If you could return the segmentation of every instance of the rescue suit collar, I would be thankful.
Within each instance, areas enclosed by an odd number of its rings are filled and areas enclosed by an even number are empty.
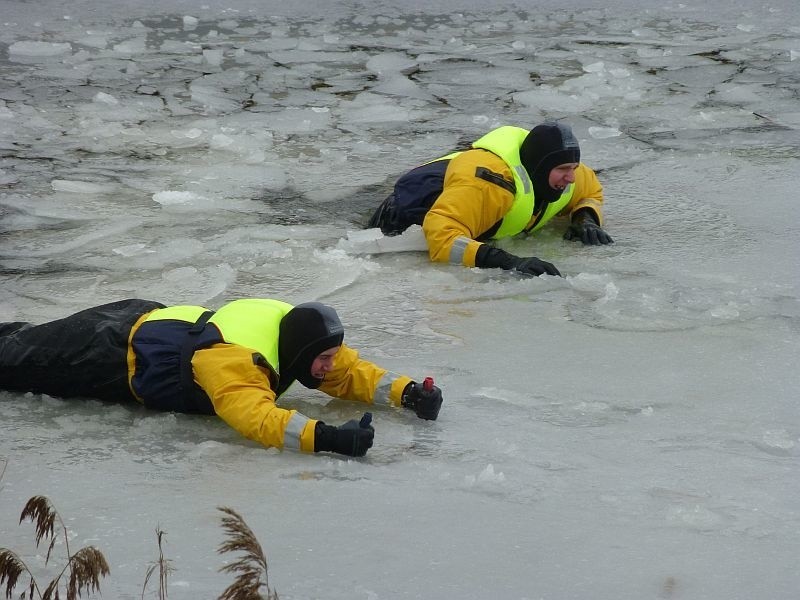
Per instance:
[[[311,376],[311,366],[317,356],[329,348],[341,346],[344,335],[344,329],[336,311],[332,307],[316,302],[297,304],[280,321],[279,340],[280,386],[284,391],[294,379],[308,388],[315,389],[321,385],[322,380]]]

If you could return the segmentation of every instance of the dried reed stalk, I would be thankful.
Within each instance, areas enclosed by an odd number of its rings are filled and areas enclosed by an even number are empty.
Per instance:
[[[218,507],[226,516],[222,517],[222,526],[229,538],[216,551],[221,554],[228,552],[239,552],[244,555],[235,561],[221,568],[219,572],[228,573],[239,573],[234,581],[217,600],[278,600],[278,594],[269,589],[268,578],[268,564],[262,548],[254,534],[244,521],[242,517],[232,509],[227,507]],[[260,594],[261,587],[266,588],[266,597]]]
[[[32,599],[35,591],[38,597],[42,597],[32,573],[22,559],[11,550],[4,548],[0,548],[0,586],[5,580],[6,584],[5,597],[8,599],[12,598],[12,593],[21,574],[26,573],[30,578],[27,593],[27,597]],[[25,591],[20,596],[25,598]]]
[[[29,518],[35,525],[36,531],[35,538],[37,547],[43,538],[51,538],[44,564],[48,562],[56,539],[55,526],[56,519],[63,530],[67,554],[67,563],[57,577],[53,579],[42,594],[31,571],[15,553],[5,548],[0,548],[0,585],[6,581],[6,598],[11,598],[18,579],[25,572],[30,578],[30,584],[20,597],[33,600],[35,591],[37,597],[43,600],[60,600],[59,585],[65,573],[69,571],[66,586],[66,600],[77,600],[81,595],[82,590],[88,593],[99,590],[99,578],[109,574],[110,570],[103,553],[91,546],[81,548],[74,555],[70,553],[67,539],[68,533],[60,516],[47,498],[43,496],[34,496],[28,500],[20,517],[20,523]]]
[[[167,596],[168,575],[174,571],[174,568],[170,565],[171,561],[164,558],[163,547],[162,543],[165,532],[157,527],[156,530],[159,552],[159,557],[157,561],[151,564],[148,569],[142,591],[142,600],[144,600],[144,596],[149,580],[157,568],[159,571],[159,583],[158,596],[159,600],[166,600]]]
[[[25,519],[29,519],[35,524],[36,532],[35,539],[37,548],[43,538],[50,538],[50,543],[46,554],[45,565],[49,561],[51,553],[54,547],[57,537],[54,531],[54,526],[57,518],[63,532],[64,541],[68,560],[71,555],[69,549],[68,537],[66,527],[57,511],[48,498],[44,496],[34,496],[28,500],[21,514],[19,521],[20,525]]]

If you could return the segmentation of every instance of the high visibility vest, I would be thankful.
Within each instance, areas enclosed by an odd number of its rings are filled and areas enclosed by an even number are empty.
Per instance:
[[[251,349],[262,357],[270,373],[273,385],[277,384],[280,370],[278,346],[280,322],[293,306],[284,302],[268,299],[243,299],[228,303],[215,312],[201,306],[181,305],[158,309],[149,314],[131,339],[138,363],[145,368],[137,368],[131,382],[134,393],[147,405],[164,410],[213,414],[213,408],[207,396],[194,382],[191,364],[191,359],[195,351],[221,342],[239,345]]]
[[[570,184],[557,200],[547,205],[544,213],[530,229],[525,230],[533,215],[535,200],[532,183],[526,169],[522,166],[518,151],[530,131],[523,128],[512,126],[502,126],[488,133],[473,143],[472,147],[488,150],[500,157],[509,167],[513,173],[515,186],[515,196],[511,208],[503,218],[499,227],[491,239],[497,239],[514,236],[523,231],[536,231],[557,214],[568,204],[572,197],[574,186]]]

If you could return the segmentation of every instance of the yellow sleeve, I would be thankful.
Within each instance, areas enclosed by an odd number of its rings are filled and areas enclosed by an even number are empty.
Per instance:
[[[410,377],[393,373],[368,361],[360,359],[357,351],[343,344],[335,356],[332,370],[326,375],[319,389],[328,395],[338,398],[363,402],[369,404],[381,404],[400,407],[402,393],[408,383],[412,381]]]
[[[234,429],[247,438],[277,448],[289,447],[313,453],[316,420],[309,419],[297,411],[280,408],[275,403],[275,392],[271,389],[267,370],[255,364],[252,350],[232,344],[217,344],[194,353],[192,361],[195,380],[209,397],[218,416]]]
[[[602,226],[603,222],[603,188],[594,171],[582,163],[580,163],[575,173],[574,191],[570,203],[559,213],[562,215],[571,215],[581,209],[587,208],[592,210],[595,214],[597,218],[597,223]]]
[[[447,262],[471,267],[475,267],[475,256],[481,244],[476,239],[499,222],[511,208],[515,197],[511,192],[496,184],[476,176],[476,169],[483,167],[513,183],[513,175],[504,161],[492,153],[482,150],[471,150],[462,153],[450,161],[445,175],[443,191],[425,216],[422,227],[428,245],[430,259],[435,262]]]

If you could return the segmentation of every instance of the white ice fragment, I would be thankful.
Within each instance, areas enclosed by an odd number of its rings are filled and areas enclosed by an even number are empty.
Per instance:
[[[139,54],[144,52],[146,48],[146,39],[143,37],[139,38],[135,38],[128,40],[122,42],[113,46],[113,51],[124,54]]]
[[[205,63],[214,66],[218,66],[221,64],[223,57],[223,51],[219,49],[203,49],[203,58]]]
[[[0,170],[0,186],[13,185],[18,184],[19,180],[16,176],[1,169]]]
[[[607,283],[610,283],[610,278],[606,275],[602,275],[586,273],[580,273],[575,276],[568,276],[567,280],[571,287],[579,291],[596,292],[605,290]]]
[[[211,139],[210,143],[210,147],[214,149],[223,149],[229,147],[233,144],[234,140],[230,137],[224,134],[214,134]]]
[[[570,113],[577,113],[591,108],[595,100],[585,87],[577,94],[564,93],[547,84],[528,90],[511,94],[514,101],[526,106],[542,111],[556,111]]]
[[[118,99],[111,95],[103,92],[98,92],[93,98],[93,102],[109,105],[118,105],[119,103]]]
[[[725,305],[712,308],[710,311],[711,316],[716,318],[727,319],[733,319],[737,318],[741,314],[734,302],[729,302]]]
[[[111,249],[114,253],[125,257],[129,257],[137,255],[142,254],[142,250],[146,249],[146,244],[142,243],[132,244],[118,247]],[[154,253],[154,250],[147,250],[146,252],[150,253]]]
[[[514,40],[516,41],[512,42],[511,47],[516,50],[521,50],[525,48],[526,46],[525,42],[520,40]]]
[[[434,96],[419,86],[413,81],[404,76],[400,75],[398,76],[387,77],[385,81],[373,87],[373,91],[393,95],[419,99],[429,101],[433,100]]]
[[[190,202],[195,196],[192,192],[166,191],[161,191],[163,192],[158,192],[153,195],[153,199],[157,202],[163,205],[182,203]]]
[[[604,64],[601,60],[600,62],[591,63],[591,64],[583,66],[583,70],[588,73],[599,73],[605,70]]]
[[[758,84],[747,85],[727,84],[722,84],[716,90],[720,97],[729,102],[745,103],[752,102],[761,102],[761,97],[757,92],[763,88]]]
[[[95,48],[106,48],[108,44],[108,34],[103,34],[86,31],[87,35],[77,40],[80,45]]]
[[[397,73],[409,74],[417,68],[418,64],[415,60],[410,59],[407,55],[400,53],[385,52],[372,57],[368,59],[365,66],[369,70],[378,74]]]
[[[51,186],[54,191],[59,191],[72,193],[93,194],[107,193],[113,190],[113,186],[76,180],[55,179],[51,181]]]
[[[352,155],[371,157],[377,155],[381,150],[380,145],[361,140],[357,140],[351,150]]]
[[[318,131],[328,127],[331,119],[330,111],[321,112],[312,108],[289,107],[279,113],[273,113],[270,122],[270,130],[285,133],[296,133]]]
[[[800,57],[800,51],[792,50],[790,50],[789,54],[790,58],[790,61],[793,61]]]
[[[176,40],[165,40],[160,46],[159,48],[162,53],[189,54],[193,54],[200,50],[201,46],[195,42],[187,40],[180,41]]]
[[[175,211],[193,211],[214,208],[216,204],[213,199],[191,192],[182,192],[166,190],[162,192],[157,192],[153,195],[153,199],[165,208]]]
[[[739,24],[735,27],[739,30],[746,32],[751,32],[754,28],[754,26],[750,24]]]
[[[12,55],[36,56],[43,57],[63,55],[71,52],[72,48],[70,43],[45,42],[41,41],[20,41],[12,43],[8,47],[8,53]]]
[[[592,126],[588,128],[589,135],[596,139],[604,139],[614,137],[618,137],[622,134],[620,130],[614,127],[602,127]]]
[[[668,520],[697,531],[712,530],[720,526],[722,522],[722,517],[718,514],[700,505],[695,505],[690,507],[678,506],[671,507],[667,516]]]
[[[770,447],[784,450],[788,450],[794,448],[797,442],[787,430],[783,429],[777,430],[769,430],[765,431],[762,437],[762,440],[765,445]]]
[[[182,20],[184,29],[187,30],[196,28],[199,22],[198,18],[192,16],[186,15],[188,16],[184,16]]]
[[[465,476],[465,484],[470,487],[477,485],[491,485],[501,483],[506,480],[503,472],[495,472],[493,464],[488,464],[486,468],[485,468],[476,476],[471,475]]]
[[[336,247],[349,253],[356,254],[377,254],[390,252],[427,251],[427,244],[422,229],[419,225],[413,225],[400,235],[394,236],[386,236],[377,228],[352,231],[347,231],[347,239],[340,239]]]

